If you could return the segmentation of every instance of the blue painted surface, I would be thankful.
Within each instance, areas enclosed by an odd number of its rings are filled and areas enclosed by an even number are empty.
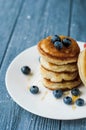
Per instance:
[[[7,68],[11,62],[19,53],[25,49],[37,44],[38,41],[43,38],[49,35],[58,34],[69,35],[78,40],[85,41],[86,41],[86,15],[85,11],[86,5],[86,0],[64,0],[66,1],[60,0],[29,0],[12,0],[6,1],[8,0],[0,0],[0,53],[0,130],[85,130],[86,128],[86,119],[83,119],[71,121],[67,121],[53,120],[45,118],[40,117],[30,113],[23,109],[14,102],[9,95],[6,89],[5,82],[5,75]]]

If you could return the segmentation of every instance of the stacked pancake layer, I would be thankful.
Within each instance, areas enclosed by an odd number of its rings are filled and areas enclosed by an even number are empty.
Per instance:
[[[63,46],[63,48],[59,50],[60,49],[55,48],[55,47],[51,40],[51,36],[45,39],[41,40],[38,44],[38,48],[40,55],[41,59],[40,57],[40,69],[42,77],[42,81],[45,87],[46,87],[52,90],[59,89],[64,89],[62,90],[71,89],[74,87],[77,87],[81,82],[80,78],[79,78],[77,66],[77,61],[80,50],[78,45],[75,40],[69,37],[64,36],[60,36],[60,38],[61,40],[65,38],[69,38],[71,41],[71,45],[68,47]]]

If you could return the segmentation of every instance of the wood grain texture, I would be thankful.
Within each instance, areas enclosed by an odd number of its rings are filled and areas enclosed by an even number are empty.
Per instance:
[[[78,119],[78,120],[64,121],[61,123],[61,130],[86,130],[86,120],[84,119]]]
[[[8,0],[10,1],[4,0],[0,0],[0,68],[2,63],[2,62],[4,58],[6,51],[8,45],[11,37],[14,30],[14,28],[16,24],[17,19],[21,9],[22,1],[23,0],[14,0],[16,1],[12,0]]]
[[[18,130],[16,129],[21,130],[21,129],[24,130],[26,127],[26,130],[28,130],[28,127],[31,123],[33,119],[33,114],[29,113],[28,112],[24,110],[20,107],[14,102],[11,100],[10,101],[6,101],[0,102],[0,130]]]
[[[73,0],[73,2],[72,15],[71,19],[70,34],[72,37],[79,41],[86,41],[86,0]]]
[[[16,23],[21,10],[22,4],[23,4],[22,0],[17,0],[19,1],[15,0],[16,1],[12,0],[9,0],[9,2],[5,0],[1,0],[0,3],[0,93],[1,97],[0,100],[1,98],[0,102],[2,100],[9,99],[9,97],[7,93],[7,91],[5,87],[5,73],[7,68],[3,68],[3,72],[2,73],[1,66],[2,64],[7,50],[11,37],[15,28]],[[6,64],[5,62],[4,64]],[[9,63],[9,60],[8,61]]]

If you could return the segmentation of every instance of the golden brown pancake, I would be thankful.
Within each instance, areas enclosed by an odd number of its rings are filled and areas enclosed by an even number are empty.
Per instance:
[[[59,82],[51,82],[50,80],[43,78],[42,81],[45,87],[49,88],[47,89],[55,90],[60,89],[64,90],[68,90],[69,88],[69,90],[80,85],[81,83],[81,81],[79,77],[78,77],[72,81],[66,81],[58,83]]]
[[[81,79],[85,86],[86,86],[86,49],[85,49],[81,52],[80,52],[78,60],[78,64],[79,74]]]
[[[42,77],[50,80],[53,82],[62,82],[63,80],[68,81],[75,79],[77,77],[78,73],[77,71],[73,72],[55,72],[48,70],[41,66],[40,68]]]
[[[51,63],[47,62],[45,59],[41,58],[40,57],[40,62],[43,67],[54,72],[74,72],[78,70],[77,63],[73,63],[62,65],[58,65]]]
[[[72,63],[77,61],[78,55],[80,51],[79,47],[76,41],[73,39],[69,37],[65,36],[60,36],[61,40],[65,38],[69,38],[71,40],[72,44],[68,47],[63,46],[63,48],[59,50],[60,49],[57,49],[51,41],[51,36],[48,37],[42,40],[38,43],[38,49],[41,56],[42,57],[49,62],[55,64],[59,65],[64,64]]]

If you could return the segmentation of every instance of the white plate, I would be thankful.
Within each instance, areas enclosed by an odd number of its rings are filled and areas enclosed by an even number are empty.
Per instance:
[[[41,82],[41,78],[39,68],[39,55],[37,50],[37,46],[34,46],[24,51],[16,57],[10,65],[7,71],[5,80],[6,82],[6,86],[9,93],[15,102],[20,105],[20,106],[28,111],[40,116],[53,119],[58,119],[67,120],[82,118],[86,117],[86,105],[82,106],[84,107],[79,107],[75,105],[69,105],[69,106],[63,103],[63,99],[55,99],[53,95],[51,90],[49,90],[43,86]],[[21,67],[27,65],[30,67],[33,74],[29,76],[25,76],[21,71]],[[33,85],[37,85],[39,87],[40,91],[40,93],[36,95],[31,94],[29,90],[29,87]],[[83,86],[79,88],[82,92],[81,98],[82,98],[86,99],[86,87]],[[78,42],[80,46],[81,49],[83,49],[83,44],[82,42]]]

